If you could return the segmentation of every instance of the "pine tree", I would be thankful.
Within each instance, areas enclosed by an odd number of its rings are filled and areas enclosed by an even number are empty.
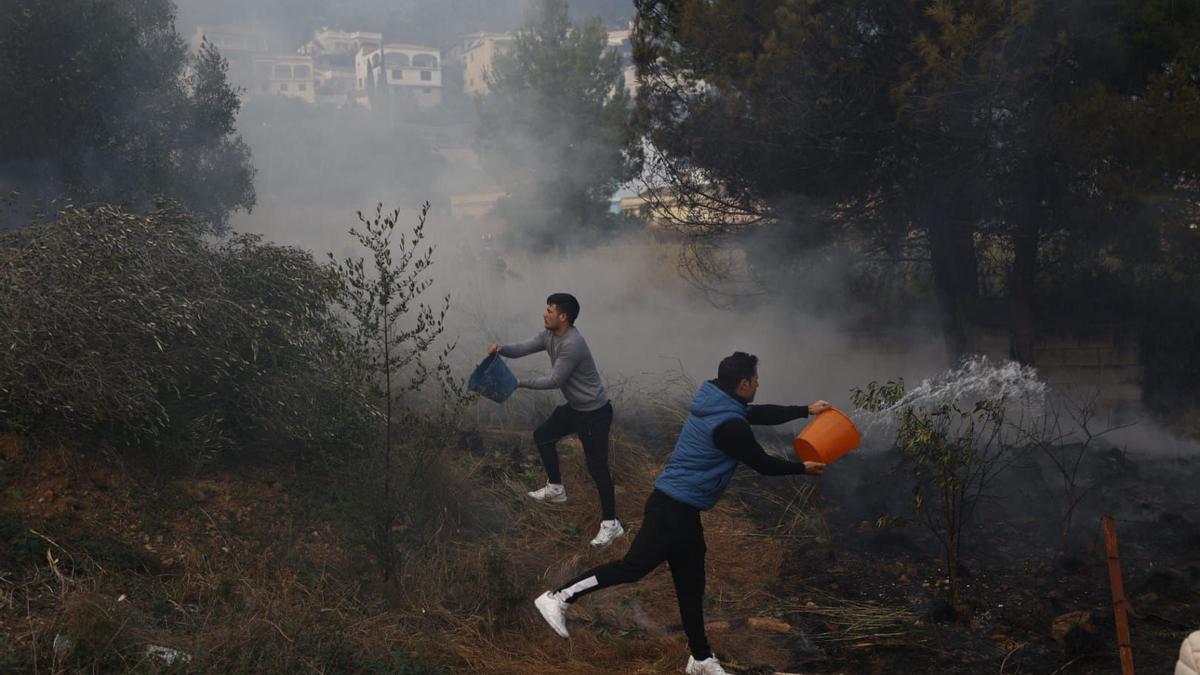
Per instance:
[[[635,168],[630,151],[635,141],[629,96],[623,88],[621,55],[607,45],[607,32],[598,18],[572,25],[565,0],[538,0],[531,8],[523,28],[517,34],[511,54],[498,57],[489,79],[489,94],[479,100],[480,125],[479,140],[486,163],[508,195],[496,210],[508,224],[510,236],[528,237],[523,241],[542,250],[593,239],[614,226],[607,202],[620,184],[632,176]]]

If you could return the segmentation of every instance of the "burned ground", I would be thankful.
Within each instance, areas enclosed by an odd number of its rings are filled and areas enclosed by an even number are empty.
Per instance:
[[[964,565],[967,616],[959,617],[946,601],[937,543],[912,515],[913,481],[900,472],[894,453],[862,453],[845,457],[822,479],[814,509],[822,515],[828,535],[792,545],[777,593],[796,596],[819,589],[843,602],[869,603],[916,616],[921,624],[896,637],[857,635],[845,627],[847,639],[824,645],[802,638],[791,669],[809,672],[902,672],[1110,673],[1119,669],[1106,555],[1099,520],[1102,513],[1116,517],[1126,594],[1130,601],[1135,663],[1146,672],[1168,672],[1173,666],[1181,638],[1200,624],[1200,530],[1193,521],[1198,499],[1194,486],[1200,477],[1200,458],[1158,456],[1107,448],[1085,456],[1083,483],[1089,489],[1075,516],[1071,536],[1064,546],[1059,529],[1062,494],[1052,465],[1038,453],[1015,451],[1014,461],[981,504],[970,531]],[[773,524],[777,515],[773,504],[754,497],[758,491],[779,491],[769,479],[751,478],[739,494],[759,525]],[[782,617],[802,632],[837,629],[795,607]]]

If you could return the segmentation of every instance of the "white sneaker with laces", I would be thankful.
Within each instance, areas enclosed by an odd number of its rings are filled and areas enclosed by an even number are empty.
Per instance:
[[[728,675],[728,673],[720,664],[714,654],[708,658],[702,661],[698,661],[690,655],[685,671],[689,675]]]
[[[537,490],[528,492],[528,496],[538,501],[544,502],[561,503],[567,500],[565,489],[563,485],[547,483],[547,485]]]
[[[547,591],[537,598],[534,603],[543,618],[553,629],[558,635],[564,638],[570,638],[566,626],[565,613],[569,605],[553,596],[551,592]]]
[[[608,545],[616,538],[623,535],[625,531],[619,521],[615,519],[601,521],[599,532],[590,542],[593,547],[603,547]]]

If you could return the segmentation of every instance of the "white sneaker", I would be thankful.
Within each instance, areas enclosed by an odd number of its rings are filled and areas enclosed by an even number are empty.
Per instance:
[[[595,547],[603,547],[608,545],[616,538],[623,535],[625,531],[619,521],[615,520],[609,520],[601,521],[599,532],[590,543]]]
[[[690,655],[685,671],[689,675],[728,675],[728,673],[720,664],[714,655],[702,661],[696,661],[694,657]]]
[[[547,483],[547,485],[537,490],[528,492],[528,496],[538,501],[545,502],[560,503],[565,502],[567,498],[564,486],[560,484],[559,485]]]
[[[537,598],[534,603],[543,618],[553,629],[558,635],[564,638],[568,638],[569,634],[566,627],[565,613],[569,605],[553,596],[548,590]]]

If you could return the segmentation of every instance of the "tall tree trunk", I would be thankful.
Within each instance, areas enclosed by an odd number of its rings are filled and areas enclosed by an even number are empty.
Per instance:
[[[1035,302],[1038,267],[1038,243],[1040,230],[1037,218],[1031,215],[1017,227],[1014,237],[1014,260],[1009,272],[1009,286],[1008,291],[1010,334],[1010,357],[1023,364],[1035,365],[1034,348],[1036,333]]]
[[[978,300],[978,265],[971,228],[962,220],[954,218],[948,209],[935,208],[927,217],[929,243],[933,278],[942,318],[942,326],[948,357],[952,363],[956,363],[969,351],[969,308]]]

